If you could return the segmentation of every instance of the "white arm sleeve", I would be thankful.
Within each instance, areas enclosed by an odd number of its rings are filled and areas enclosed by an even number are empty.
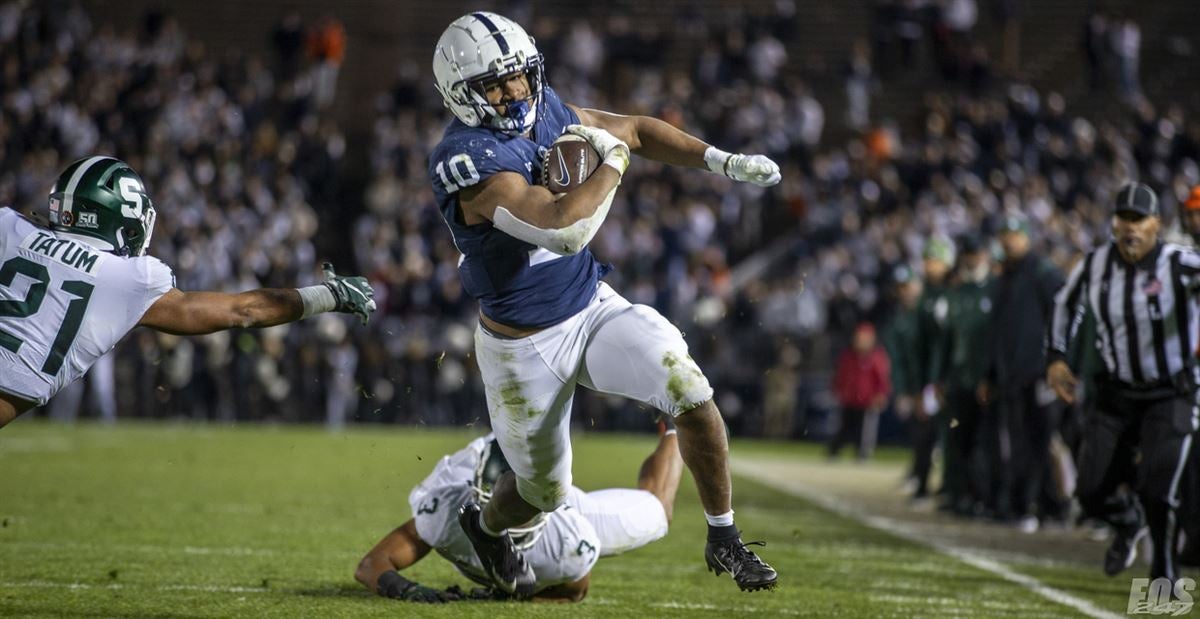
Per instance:
[[[560,255],[570,255],[579,253],[592,239],[607,216],[617,189],[615,186],[600,204],[592,215],[563,228],[553,229],[544,229],[533,225],[519,218],[503,206],[498,206],[494,212],[493,222],[497,228],[513,237],[538,246]]]

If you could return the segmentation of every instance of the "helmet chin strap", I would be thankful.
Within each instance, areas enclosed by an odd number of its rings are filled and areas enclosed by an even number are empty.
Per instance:
[[[518,135],[523,134],[530,130],[536,122],[537,109],[529,103],[531,97],[505,104],[506,110],[504,115],[497,114],[492,106],[493,113],[486,123],[493,128],[504,132],[513,132]],[[502,127],[501,119],[510,121],[511,125],[507,127]]]
[[[525,119],[531,110],[527,99],[523,99],[507,105],[507,117],[512,120],[520,127],[525,127]]]

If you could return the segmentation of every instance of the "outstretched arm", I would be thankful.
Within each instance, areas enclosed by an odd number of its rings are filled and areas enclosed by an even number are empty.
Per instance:
[[[431,547],[419,537],[414,518],[409,520],[383,538],[360,562],[355,573],[356,580],[380,596],[414,602],[433,603],[443,603],[461,598],[443,591],[423,586],[402,576],[397,572],[415,564],[430,552]]]
[[[763,155],[732,154],[719,149],[661,120],[645,116],[628,116],[592,109],[587,109],[571,106],[579,116],[581,124],[602,128],[628,144],[631,152],[647,158],[673,165],[706,169],[738,181],[749,182],[763,187],[777,184],[781,179],[778,165]]]
[[[233,328],[267,327],[302,319],[317,313],[333,311],[357,314],[365,324],[370,312],[375,310],[374,293],[364,277],[340,277],[333,274],[332,265],[325,265],[326,283],[299,289],[260,289],[239,293],[201,292],[184,292],[173,288],[163,295],[147,310],[138,324],[175,335],[200,335]]]
[[[138,324],[175,335],[200,335],[233,328],[267,327],[297,320],[302,316],[303,306],[299,292],[295,289],[260,289],[234,294],[214,292],[184,292],[172,288],[149,308]]]
[[[579,115],[581,124],[603,128],[628,144],[632,152],[642,157],[674,165],[703,169],[707,169],[704,156],[709,144],[661,120],[645,116],[626,116],[594,109],[572,107]]]
[[[355,579],[372,591],[378,593],[379,589],[378,584],[379,577],[386,572],[406,569],[424,558],[432,548],[420,538],[416,529],[415,519],[411,519],[388,534],[373,547],[360,561],[355,573]]]

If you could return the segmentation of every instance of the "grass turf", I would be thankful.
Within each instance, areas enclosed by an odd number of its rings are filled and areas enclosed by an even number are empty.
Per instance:
[[[330,434],[316,428],[142,424],[62,426],[26,419],[0,432],[0,616],[314,616],[532,617],[570,615],[608,617],[741,615],[839,617],[979,616],[1064,617],[1074,612],[936,552],[826,512],[802,500],[741,479],[735,480],[735,505],[746,540],[768,539],[760,554],[781,572],[778,591],[741,594],[727,576],[713,578],[703,564],[704,522],[690,478],[683,481],[671,532],[663,541],[625,555],[598,562],[587,601],[573,607],[483,602],[421,607],[374,597],[352,580],[356,562],[383,534],[410,517],[406,495],[441,455],[455,451],[478,432],[377,428]],[[652,436],[583,434],[575,438],[575,483],[586,489],[634,485],[637,469],[654,444]],[[1097,588],[1093,571],[1039,567],[1038,577],[1114,611],[1125,608],[1110,586]],[[433,554],[407,574],[431,587],[469,583]],[[817,458],[811,447],[738,441],[734,453]]]

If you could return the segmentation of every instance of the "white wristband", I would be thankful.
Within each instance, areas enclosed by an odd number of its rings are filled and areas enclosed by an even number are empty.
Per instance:
[[[704,154],[704,160],[709,170],[713,172],[725,176],[729,176],[726,167],[733,154],[709,145]]]
[[[623,175],[627,169],[630,163],[630,157],[628,149],[615,148],[609,151],[609,155],[602,160],[602,165],[608,165],[617,171],[619,175]]]
[[[332,292],[328,286],[322,284],[297,289],[302,301],[303,307],[303,313],[301,318],[307,318],[315,314],[333,311],[336,307],[336,300]]]

